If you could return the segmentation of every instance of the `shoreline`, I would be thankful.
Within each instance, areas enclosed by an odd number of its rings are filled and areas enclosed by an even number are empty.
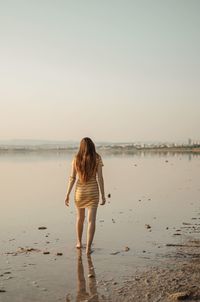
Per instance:
[[[186,300],[191,302],[200,301],[200,287],[199,283],[200,273],[200,239],[193,235],[188,235],[183,231],[182,235],[181,244],[166,244],[168,248],[167,252],[160,257],[159,255],[153,259],[149,259],[147,264],[141,267],[136,266],[132,274],[126,275],[126,270],[122,270],[120,277],[112,274],[103,273],[95,275],[96,265],[93,265],[93,254],[87,257],[84,255],[82,256],[82,250],[74,251],[80,254],[77,259],[78,287],[77,296],[80,300],[84,297],[89,299],[83,301],[116,302],[129,302],[133,301],[140,302],[165,302]],[[14,267],[2,270],[0,292],[1,298],[5,298],[9,290],[10,286],[5,285],[12,281]],[[42,257],[40,250],[34,249],[20,248],[17,253],[7,253],[6,259],[10,259],[10,257],[19,255],[23,264],[28,255],[35,254]],[[32,283],[33,287],[37,287],[46,293],[44,297],[49,294],[47,288],[42,288],[38,279],[35,279]],[[74,294],[68,293],[66,296],[66,301],[71,302],[75,301]],[[86,296],[85,285],[86,279],[92,295]],[[57,253],[57,258],[59,257],[62,263],[65,258],[62,253]],[[116,263],[118,256],[113,256]],[[84,267],[88,273],[84,274]],[[50,261],[44,256],[47,263]],[[35,260],[31,265],[36,265]],[[194,228],[191,224],[190,228]],[[36,301],[34,299],[29,301]]]
[[[80,299],[79,301],[118,302],[129,302],[133,301],[140,302],[165,302],[186,300],[191,302],[200,301],[200,287],[199,283],[200,273],[200,212],[197,216],[192,218],[191,222],[182,222],[179,229],[176,230],[177,239],[174,243],[173,237],[167,242],[165,242],[166,251],[161,254],[159,249],[154,257],[150,257],[144,265],[139,266],[129,262],[133,269],[132,274],[127,274],[125,267],[118,276],[110,272],[103,272],[95,274],[96,268],[95,262],[97,261],[95,250],[88,258],[85,254],[85,250],[80,250],[74,249],[76,255],[72,258],[77,264],[77,295]],[[39,264],[36,259],[44,260],[47,266],[53,260],[55,266],[58,262],[63,266],[66,260],[66,252],[58,245],[47,248],[46,244],[42,246],[38,245],[34,248],[21,247],[14,251],[10,249],[0,255],[8,260],[9,265],[2,270],[0,281],[1,281],[0,291],[1,299],[7,296],[12,287],[12,278],[15,277],[16,269],[13,260],[19,259],[20,266],[24,268],[25,259],[27,259],[29,264],[25,263],[25,267]],[[37,288],[46,293],[44,297],[48,298],[49,294],[49,289],[40,284],[40,278],[30,282],[32,286]],[[112,255],[112,259],[117,265],[122,253],[110,253],[108,256]],[[69,292],[66,296],[66,301],[70,302],[74,302],[74,293]],[[37,232],[46,238],[46,227],[39,227]],[[90,296],[86,296],[85,286],[85,282],[87,282],[91,292]],[[14,243],[15,238],[8,240]],[[103,257],[105,261],[106,254],[104,252]],[[84,274],[84,267],[88,273]],[[129,254],[123,251],[124,256]],[[89,299],[81,300],[84,297]],[[59,301],[64,300],[60,298]],[[34,299],[29,301],[36,301]]]
[[[119,146],[117,147],[97,147],[97,151],[102,153],[103,154],[133,154],[148,153],[169,154],[177,154],[175,153],[182,154],[192,154],[199,155],[200,153],[200,147],[140,147],[136,148],[132,147],[123,147]],[[77,148],[67,148],[61,147],[49,148],[42,147],[44,148],[26,147],[12,147],[14,148],[6,147],[0,147],[0,155],[9,154],[17,154],[15,153],[22,154],[28,154],[49,153],[73,153],[77,151]]]
[[[102,283],[107,289],[110,294],[107,301],[110,302],[129,302],[133,301],[140,302],[157,302],[184,301],[186,300],[191,302],[200,301],[200,286],[199,282],[200,278],[200,223],[196,223],[199,218],[192,218],[195,223],[190,223],[182,222],[182,226],[180,226],[179,235],[180,240],[175,243],[166,243],[165,246],[169,248],[160,258],[158,253],[157,258],[149,260],[151,263],[136,269],[136,271],[130,276],[122,278],[121,282],[102,281]]]
[[[181,247],[177,247],[166,254],[162,262],[160,265],[152,266],[150,268],[136,272],[130,279],[130,277],[117,287],[110,286],[107,284],[114,298],[112,301],[126,302],[135,301],[162,302],[179,301],[187,300],[188,301],[200,301],[200,288],[199,283],[200,273],[200,256],[199,252],[200,244],[200,239],[188,240]]]

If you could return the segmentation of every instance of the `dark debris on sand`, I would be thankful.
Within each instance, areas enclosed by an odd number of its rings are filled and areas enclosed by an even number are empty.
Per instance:
[[[38,226],[38,230],[46,230],[48,228],[44,226],[40,226],[39,228]]]

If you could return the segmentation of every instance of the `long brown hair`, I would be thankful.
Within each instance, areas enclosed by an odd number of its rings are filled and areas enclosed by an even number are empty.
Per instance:
[[[86,137],[81,140],[79,150],[76,156],[76,162],[75,160],[76,165],[76,169],[79,175],[80,180],[84,183],[88,181],[93,175],[96,168],[96,160],[98,155],[96,152],[95,145],[92,140],[88,137]]]

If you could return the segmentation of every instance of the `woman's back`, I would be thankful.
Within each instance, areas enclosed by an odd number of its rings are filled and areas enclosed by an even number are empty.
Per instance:
[[[98,173],[98,167],[100,164],[102,168],[103,164],[101,156],[98,154],[96,154],[96,161],[94,169],[89,180],[88,181],[91,179],[95,178],[95,180]],[[74,160],[73,158],[73,163],[76,170],[76,172],[78,176],[78,181],[82,182],[81,181],[81,176],[79,172],[77,171],[76,162],[77,157],[75,156]]]
[[[80,176],[78,172],[77,171],[78,176],[78,180],[76,184],[75,193],[75,200],[76,206],[80,208],[93,207],[97,207],[99,202],[99,189],[96,177],[97,175],[100,182],[100,178],[98,174],[99,168],[99,164],[102,168],[103,164],[101,157],[97,154],[96,159],[96,164],[93,172],[89,180],[85,182],[82,181]],[[75,168],[76,166],[76,159],[75,157],[74,162]]]

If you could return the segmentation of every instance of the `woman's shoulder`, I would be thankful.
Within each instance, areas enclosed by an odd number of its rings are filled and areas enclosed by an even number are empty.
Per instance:
[[[72,164],[75,164],[76,163],[77,155],[74,155],[73,159],[72,157]]]

